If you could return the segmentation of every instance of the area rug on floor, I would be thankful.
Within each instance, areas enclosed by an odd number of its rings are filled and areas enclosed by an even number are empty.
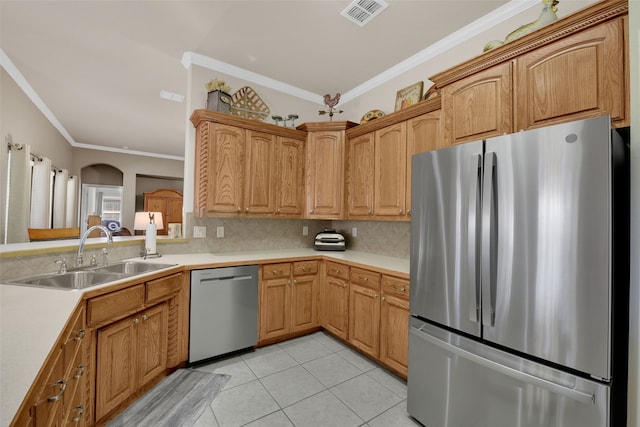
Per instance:
[[[215,374],[187,369],[179,369],[164,379],[140,398],[131,406],[107,424],[108,427],[121,427],[142,426],[157,427],[163,426],[170,427],[185,427],[194,425],[201,415],[206,407],[211,404],[215,397],[229,380],[231,376],[223,374]]]

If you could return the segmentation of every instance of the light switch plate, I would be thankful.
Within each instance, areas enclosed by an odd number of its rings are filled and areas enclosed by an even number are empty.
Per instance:
[[[222,226],[218,226],[216,229],[216,234],[218,238],[223,238],[224,236],[224,227]]]
[[[206,226],[194,226],[193,231],[193,237],[196,238],[206,238]]]
[[[352,227],[352,237],[357,237],[357,227]]]
[[[308,230],[309,232],[308,226],[303,226],[302,231],[302,235],[304,236],[308,236]]]

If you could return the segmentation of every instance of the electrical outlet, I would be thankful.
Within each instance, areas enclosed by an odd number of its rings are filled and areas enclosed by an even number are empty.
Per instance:
[[[352,237],[357,237],[357,227],[352,227]]]
[[[218,226],[216,229],[216,234],[218,238],[223,238],[224,236],[224,227],[222,226]]]
[[[193,237],[196,238],[206,238],[206,226],[194,226],[193,229]]]
[[[302,235],[304,236],[308,236],[308,232],[309,232],[308,226],[303,226],[302,231]]]

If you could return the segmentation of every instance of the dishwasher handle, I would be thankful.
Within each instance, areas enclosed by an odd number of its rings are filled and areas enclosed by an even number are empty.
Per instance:
[[[254,278],[253,277],[252,275],[240,275],[238,276],[232,276],[214,277],[208,278],[204,277],[200,278],[200,283],[203,284],[209,282],[232,281],[250,280]]]

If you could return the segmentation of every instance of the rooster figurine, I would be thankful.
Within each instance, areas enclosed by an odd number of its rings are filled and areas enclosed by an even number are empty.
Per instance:
[[[331,121],[334,114],[334,111],[339,114],[343,112],[343,110],[336,110],[334,107],[339,103],[340,99],[340,93],[336,93],[336,94],[332,99],[330,94],[324,94],[324,104],[330,109],[327,111],[319,111],[320,115],[328,114]]]

